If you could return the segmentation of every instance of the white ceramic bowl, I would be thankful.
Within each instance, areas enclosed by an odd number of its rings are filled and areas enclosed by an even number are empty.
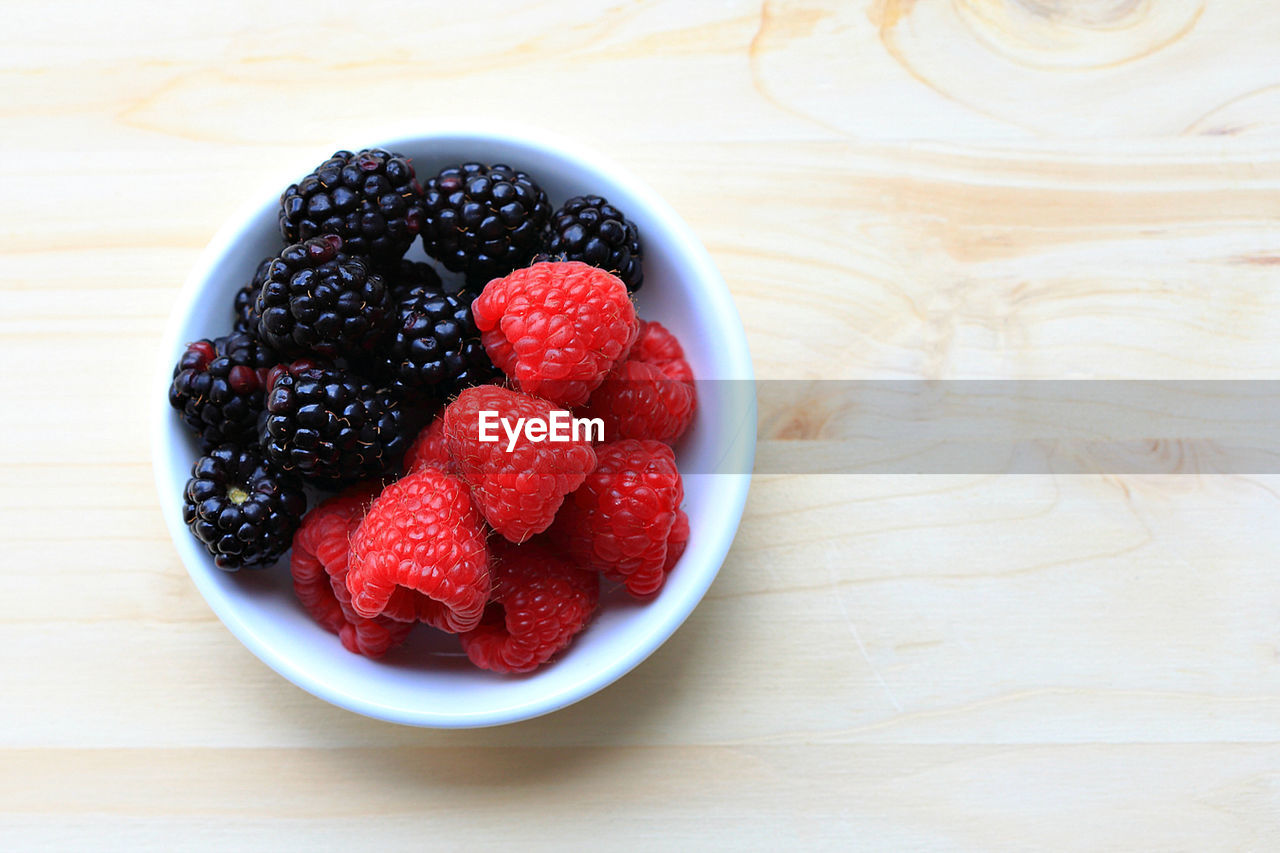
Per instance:
[[[684,479],[692,538],[657,598],[641,604],[607,583],[599,613],[568,650],[550,664],[528,676],[500,676],[475,669],[461,655],[455,639],[420,626],[406,646],[375,662],[350,653],[306,615],[293,595],[286,560],[274,569],[229,574],[219,571],[181,520],[181,495],[197,452],[197,445],[166,401],[172,366],[186,342],[227,333],[233,294],[250,278],[259,260],[280,248],[275,214],[280,191],[315,165],[304,161],[218,232],[186,282],[167,328],[154,395],[154,467],[161,505],[174,543],[194,582],[219,618],[254,654],[286,678],[322,699],[367,716],[416,726],[461,727],[496,725],[538,716],[577,701],[615,681],[647,657],[681,625],[713,581],[735,536],[746,498],[755,443],[755,407],[750,359],[744,331],[723,279],[690,229],[657,195],[616,166],[564,140],[522,127],[454,125],[383,140],[349,140],[349,146],[381,146],[410,156],[421,180],[449,164],[470,160],[506,163],[534,175],[556,206],[574,194],[602,194],[637,222],[644,244],[645,283],[637,299],[640,317],[661,321],[680,338],[700,386],[697,420],[676,451]],[[424,258],[419,242],[409,256]],[[316,150],[315,163],[332,152]]]

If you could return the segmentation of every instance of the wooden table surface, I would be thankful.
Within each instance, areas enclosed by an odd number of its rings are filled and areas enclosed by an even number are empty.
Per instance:
[[[671,202],[704,240],[734,293],[760,378],[1273,378],[1280,368],[1280,18],[1267,0],[820,0],[401,4],[5,2],[3,10],[0,405],[0,847],[7,849],[721,849],[1277,849],[1280,845],[1280,480],[1265,476],[757,476],[735,546],[704,603],[654,657],[603,693],[542,719],[490,730],[430,732],[371,721],[315,700],[262,665],[215,618],[178,562],[153,493],[149,429],[158,341],[180,284],[214,231],[251,195],[303,163],[396,126],[445,115],[498,116],[562,130],[621,161]],[[762,430],[761,453],[788,435]]]

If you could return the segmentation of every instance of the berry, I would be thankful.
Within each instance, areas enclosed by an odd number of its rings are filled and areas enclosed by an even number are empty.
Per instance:
[[[659,323],[641,321],[639,335],[626,360],[619,364],[592,395],[583,416],[600,418],[604,423],[604,434],[607,440],[632,439],[652,439],[672,443],[684,433],[692,421],[696,405],[696,394],[691,371],[675,338]]]
[[[382,277],[370,269],[366,260],[340,253],[341,241],[332,234],[286,247],[269,266],[255,305],[259,317],[258,330],[261,338],[287,355],[317,354],[329,357],[366,354],[376,346],[385,329],[391,306],[389,293]]]
[[[655,321],[641,321],[638,334],[628,357],[631,360],[650,364],[658,368],[668,379],[693,383],[694,377],[692,370],[684,357],[684,352],[678,340],[661,324]]]
[[[551,213],[551,207],[546,193],[525,173],[501,164],[487,166],[473,162],[447,168],[426,182],[422,203],[423,215],[421,234],[426,253],[439,261],[449,270],[464,273],[469,281],[479,285],[525,265],[537,250]]]
[[[590,195],[571,198],[552,215],[544,240],[544,249],[547,255],[566,260],[575,260],[612,272],[623,281],[629,292],[636,292],[643,284],[642,253],[638,231],[634,223],[601,196]]]
[[[392,305],[399,303],[415,288],[421,287],[431,291],[441,291],[445,289],[440,276],[430,264],[402,259],[396,264],[388,266],[380,271],[390,294]]]
[[[291,571],[295,593],[309,615],[326,630],[338,635],[344,647],[353,653],[376,659],[406,639],[413,623],[397,621],[380,616],[370,619],[359,616],[349,606],[350,597],[346,587],[350,535],[358,526],[381,487],[377,482],[365,482],[353,486],[341,494],[325,501],[308,513],[294,536],[291,557]]]
[[[233,307],[234,323],[234,331],[257,334],[259,317],[256,304],[258,295],[265,280],[274,256],[262,259],[249,283],[245,284],[235,295]]]
[[[685,551],[690,535],[690,528],[687,515],[684,510],[679,510],[677,514],[667,541],[667,553],[664,565],[664,575],[669,574]]]
[[[460,637],[462,646],[471,661],[481,668],[501,673],[526,672],[536,669],[565,647],[585,627],[597,605],[599,596],[599,576],[594,572],[573,567],[540,545],[532,542],[517,546],[498,541],[494,543],[493,591],[480,625]]]
[[[479,623],[492,586],[483,523],[471,502],[465,483],[435,468],[425,468],[385,487],[352,535],[347,584],[354,612],[369,618],[382,614],[399,619],[413,615],[443,630],[458,633],[471,630]]]
[[[416,287],[407,294],[397,307],[397,318],[385,350],[385,366],[395,388],[403,392],[433,393],[439,399],[447,398],[463,387],[489,381],[500,375],[487,355],[473,320],[469,300],[434,288]]]
[[[490,525],[506,539],[519,543],[549,527],[566,495],[578,487],[596,464],[595,454],[585,435],[569,441],[532,441],[522,428],[510,451],[506,428],[516,429],[520,418],[549,424],[555,406],[546,400],[493,385],[466,388],[443,412],[444,432],[450,454],[470,488],[473,500]],[[498,426],[491,419],[489,436],[497,435],[498,441],[480,441],[480,412],[497,412]]]
[[[405,417],[398,399],[385,389],[379,389],[347,370],[302,361],[276,367],[269,373],[266,400],[267,414],[260,428],[260,441],[267,455],[277,466],[315,480],[342,481],[380,475],[397,465],[405,444]]]
[[[576,261],[539,263],[488,283],[471,308],[490,359],[523,390],[563,405],[582,405],[620,359],[625,357],[638,332],[638,319],[621,280],[607,272]]]
[[[244,444],[256,441],[258,421],[264,407],[264,390],[267,371],[276,362],[276,354],[248,333],[234,333],[214,340],[202,340],[189,344],[175,367],[169,391],[169,403],[181,413],[183,419],[202,439],[206,448],[223,443]]]
[[[694,411],[694,394],[691,384],[666,379],[658,369],[646,363],[627,360],[609,374],[605,381],[593,394],[586,409],[582,413],[584,417],[599,418],[604,422],[604,435],[607,440],[634,439],[651,439],[672,443],[684,433],[692,419]]]
[[[421,191],[409,158],[381,149],[367,149],[359,152],[339,151],[299,182],[288,187],[282,195],[278,218],[281,233],[287,243],[297,243],[327,234],[335,234],[341,238],[346,254],[369,257],[376,267],[393,263],[402,257],[419,232]]]
[[[257,450],[223,445],[211,450],[195,462],[184,492],[183,519],[196,537],[214,557],[215,566],[225,571],[264,566],[275,562],[290,546],[294,532],[306,508],[306,498],[301,483],[293,476],[273,470]]]
[[[603,573],[609,579],[623,582],[630,593],[640,598],[657,592],[675,561],[669,555],[674,547],[677,559],[688,536],[687,518],[680,523],[680,504],[683,500],[683,486],[670,446],[656,441],[623,440],[597,446],[598,466],[565,502],[550,532],[552,538],[570,560]]]
[[[435,467],[448,473],[458,475],[458,468],[449,454],[447,441],[444,434],[444,419],[438,416],[426,428],[422,429],[404,455],[404,467],[406,474],[414,472],[424,467]]]

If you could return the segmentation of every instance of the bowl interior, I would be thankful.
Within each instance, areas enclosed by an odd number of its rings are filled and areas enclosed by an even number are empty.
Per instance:
[[[744,331],[725,286],[706,253],[675,213],[648,189],[589,154],[530,132],[483,131],[418,134],[376,143],[412,157],[420,179],[464,159],[505,163],[531,173],[557,206],[570,196],[589,193],[604,195],[637,222],[645,245],[645,284],[636,300],[641,318],[661,321],[680,339],[699,382],[699,410],[693,427],[677,448],[691,530],[689,546],[661,592],[654,600],[639,604],[612,583],[602,589],[602,607],[589,628],[553,663],[526,677],[497,676],[470,666],[454,637],[420,626],[405,646],[374,662],[344,650],[336,637],[314,624],[294,598],[286,565],[262,572],[221,573],[181,522],[180,496],[199,448],[164,400],[156,416],[156,476],[166,520],[185,566],[216,613],[255,654],[287,678],[320,697],[360,713],[407,724],[446,727],[488,725],[532,717],[573,702],[612,682],[646,657],[681,624],[714,579],[736,531],[746,496],[755,437],[754,395],[749,381],[752,375]],[[164,385],[184,343],[225,333],[230,327],[232,296],[251,276],[260,259],[280,249],[275,210],[280,188],[218,234],[187,282],[169,327],[163,357]],[[419,242],[408,256],[425,260]]]

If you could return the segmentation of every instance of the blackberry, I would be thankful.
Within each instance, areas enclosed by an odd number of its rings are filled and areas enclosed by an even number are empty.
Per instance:
[[[258,316],[256,308],[256,301],[274,256],[265,258],[261,261],[249,283],[245,284],[235,295],[233,307],[234,324],[233,329],[237,332],[248,332],[257,335]]]
[[[211,340],[200,340],[189,344],[175,367],[169,391],[169,403],[181,413],[182,418],[202,439],[206,447],[228,442],[239,444],[256,441],[258,419],[264,408],[264,393],[268,369],[276,363],[276,354],[251,334],[243,331]]]
[[[525,265],[537,249],[551,212],[548,196],[526,173],[501,164],[487,166],[477,163],[467,163],[445,169],[426,183],[422,203],[423,216],[421,233],[426,252],[450,270],[464,273],[469,283],[481,285]]]
[[[370,270],[366,260],[341,253],[342,241],[332,234],[286,247],[269,266],[255,305],[259,316],[258,331],[261,338],[288,356],[316,354],[328,357],[364,355],[376,347],[389,317],[390,296],[382,276]]]
[[[411,291],[420,286],[431,290],[440,291],[444,289],[440,276],[429,263],[402,260],[398,263],[382,271],[393,304],[399,303]]]
[[[629,293],[637,291],[643,283],[642,252],[637,226],[602,196],[590,195],[571,198],[553,215],[544,237],[544,255],[540,259],[576,260],[612,272],[624,282]]]
[[[226,571],[272,564],[290,547],[293,535],[306,509],[306,497],[301,483],[296,477],[276,471],[266,461],[257,448],[240,448],[223,444],[196,460],[184,494],[183,518],[195,536],[214,557],[215,566]]]
[[[260,442],[268,458],[283,470],[295,472],[311,480],[336,482],[380,475],[394,467],[403,453],[408,420],[397,397],[385,389],[377,388],[348,370],[302,361],[276,367],[269,374],[266,402],[267,414],[260,427]]]
[[[472,298],[469,294],[449,294],[440,289],[416,287],[398,305],[398,319],[386,350],[386,365],[395,389],[407,394],[426,392],[441,400],[470,385],[480,384],[497,378],[500,374],[487,355],[470,310]]]
[[[369,257],[376,266],[392,263],[402,257],[419,232],[421,190],[409,158],[381,149],[366,149],[357,153],[338,151],[299,182],[288,187],[282,195],[278,218],[281,233],[288,244],[328,234],[341,236],[347,254]]]

